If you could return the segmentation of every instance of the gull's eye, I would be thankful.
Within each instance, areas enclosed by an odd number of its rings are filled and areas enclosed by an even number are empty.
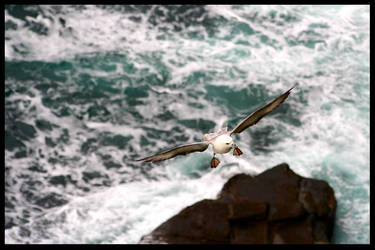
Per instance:
[[[228,145],[231,143],[226,143]]]

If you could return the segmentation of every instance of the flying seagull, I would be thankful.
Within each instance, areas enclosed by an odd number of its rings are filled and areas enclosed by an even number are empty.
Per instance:
[[[227,128],[221,129],[220,131],[204,135],[204,141],[181,145],[163,152],[137,160],[137,161],[154,162],[163,161],[174,157],[178,155],[185,155],[190,153],[199,151],[202,152],[206,150],[211,143],[213,146],[213,150],[214,154],[211,163],[211,168],[215,168],[219,165],[220,161],[215,157],[216,153],[220,154],[224,154],[229,152],[233,147],[233,155],[237,156],[242,154],[242,152],[236,144],[233,144],[233,141],[231,135],[236,133],[240,133],[250,126],[255,125],[258,121],[278,107],[289,96],[290,92],[294,87],[292,88],[265,106],[252,113],[242,121],[232,130],[228,131]]]

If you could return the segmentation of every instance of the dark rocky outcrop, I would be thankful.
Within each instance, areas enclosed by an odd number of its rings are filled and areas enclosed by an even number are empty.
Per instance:
[[[306,244],[319,243],[329,243],[333,229],[336,206],[336,201],[333,190],[326,181],[301,177],[292,171],[287,164],[283,163],[263,172],[255,177],[245,174],[238,174],[229,179],[223,187],[216,200],[202,200],[186,208],[162,224],[149,234],[142,237],[140,243],[172,243],[198,244],[202,243],[221,244],[292,243]]]

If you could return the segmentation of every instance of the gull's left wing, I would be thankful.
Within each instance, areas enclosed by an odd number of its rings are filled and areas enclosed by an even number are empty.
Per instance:
[[[135,161],[155,162],[162,161],[163,161],[174,157],[178,155],[183,155],[198,151],[202,152],[206,150],[209,146],[209,142],[196,142],[198,143],[185,144],[154,155],[141,159]]]
[[[282,103],[283,103],[285,99],[289,96],[290,92],[294,87],[293,87],[270,103],[251,114],[245,119],[236,126],[230,133],[231,134],[236,133],[240,133],[247,128],[251,126],[256,124],[259,120],[271,112],[275,109]]]

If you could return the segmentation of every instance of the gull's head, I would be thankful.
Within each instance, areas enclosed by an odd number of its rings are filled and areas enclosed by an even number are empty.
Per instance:
[[[213,148],[215,153],[221,153],[221,154],[229,152],[231,149],[233,144],[233,140],[232,139],[229,135],[225,134],[218,136],[213,143]]]

